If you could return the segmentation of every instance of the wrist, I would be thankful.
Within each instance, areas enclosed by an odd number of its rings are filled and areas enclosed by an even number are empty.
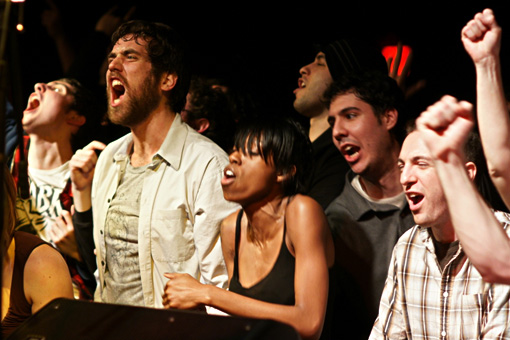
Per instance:
[[[496,55],[490,55],[482,59],[481,57],[481,59],[474,62],[475,68],[480,71],[493,70],[499,70],[500,66],[500,58]]]
[[[211,305],[212,299],[213,290],[215,287],[211,285],[205,284],[203,286],[203,294],[201,298],[203,300],[198,302],[202,303],[201,304],[209,306]]]

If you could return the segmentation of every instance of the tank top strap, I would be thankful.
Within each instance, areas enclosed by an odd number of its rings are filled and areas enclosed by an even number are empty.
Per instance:
[[[234,269],[233,276],[237,277],[238,273],[238,259],[239,247],[241,232],[241,221],[243,214],[243,209],[240,209],[239,213],[238,214],[236,222],[235,243],[234,265]]]

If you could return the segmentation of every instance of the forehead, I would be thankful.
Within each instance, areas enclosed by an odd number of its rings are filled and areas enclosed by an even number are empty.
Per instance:
[[[407,136],[403,142],[399,158],[404,161],[415,158],[430,158],[430,153],[423,140],[421,137],[420,132],[414,131]]]
[[[113,47],[112,52],[122,52],[127,50],[130,51],[135,51],[141,54],[148,54],[146,48],[148,43],[144,38],[140,37],[134,37],[132,34],[121,37],[123,38],[118,39]]]
[[[352,92],[347,92],[338,95],[331,101],[329,113],[330,115],[339,114],[346,110],[352,110],[352,109],[360,111],[368,111],[374,113],[371,105],[367,103],[359,98]]]

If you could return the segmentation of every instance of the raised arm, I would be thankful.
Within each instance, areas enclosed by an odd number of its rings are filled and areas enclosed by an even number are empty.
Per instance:
[[[194,308],[199,305],[208,305],[221,310],[227,313],[244,317],[270,319],[291,325],[297,330],[303,339],[316,339],[320,336],[324,320],[328,294],[328,266],[332,265],[334,256],[333,251],[333,246],[326,219],[321,207],[309,197],[297,196],[288,207],[287,214],[287,231],[292,243],[296,261],[295,280],[295,305],[289,306],[264,302],[250,298],[222,289],[209,285],[202,285],[188,275],[182,274],[168,274],[169,281],[165,289],[164,298],[164,306],[170,308]]]
[[[93,141],[82,149],[78,150],[73,156],[70,161],[70,166],[74,204],[75,210],[78,212],[83,212],[89,210],[91,207],[91,188],[95,167],[97,160],[96,150],[102,151],[105,147],[105,145],[98,141]]]
[[[510,283],[510,241],[501,225],[478,192],[472,180],[476,172],[476,168],[471,164],[465,162],[463,154],[464,144],[473,125],[472,108],[471,104],[464,102],[458,102],[454,97],[446,96],[423,112],[418,119],[416,125],[430,151],[446,197],[450,214],[455,230],[464,250],[473,264],[483,277],[485,281],[492,282]]]
[[[462,30],[461,39],[467,52],[473,61],[476,72],[477,104],[477,117],[480,133],[490,175],[494,184],[506,205],[510,209],[510,119],[502,81],[500,53],[501,37],[502,31],[496,20],[493,11],[486,8],[483,12],[477,14]]]

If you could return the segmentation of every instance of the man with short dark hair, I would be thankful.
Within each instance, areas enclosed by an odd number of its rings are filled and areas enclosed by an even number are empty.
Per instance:
[[[399,239],[394,249],[386,283],[381,299],[379,314],[370,336],[370,340],[381,339],[505,339],[510,337],[510,286],[487,283],[465,254],[457,236],[454,224],[459,221],[460,215],[472,211],[480,212],[484,202],[480,199],[475,199],[476,191],[473,181],[477,174],[476,159],[471,156],[479,153],[471,152],[474,146],[481,149],[480,143],[466,143],[473,124],[465,115],[471,110],[471,105],[448,96],[428,108],[417,121],[418,129],[410,133],[404,141],[398,162],[401,174],[400,181],[403,187],[416,224]],[[491,212],[493,220],[498,220],[501,228],[509,232],[509,215],[501,212]],[[474,199],[472,200],[461,198],[459,202],[468,203],[460,213],[456,190]],[[458,117],[450,122],[450,115]]]
[[[317,47],[318,51],[313,62],[302,67],[299,72],[301,76],[298,81],[298,87],[294,92],[295,96],[294,107],[299,114],[309,119],[309,137],[312,143],[314,163],[314,168],[310,177],[306,194],[312,197],[325,209],[333,199],[339,195],[343,187],[344,177],[349,168],[342,156],[332,143],[330,126],[328,124],[328,109],[323,100],[324,92],[333,81],[349,73],[356,73],[366,70],[373,70],[384,74],[388,73],[386,62],[382,54],[376,48],[365,42],[353,39],[340,39]]]
[[[337,285],[334,291],[336,295],[333,316],[333,323],[336,327],[335,336],[353,339],[366,339],[377,316],[379,301],[384,285],[393,247],[400,236],[414,224],[400,184],[397,161],[400,145],[403,117],[403,94],[395,81],[386,74],[369,72],[343,76],[331,84],[325,95],[326,101],[329,105],[329,123],[332,129],[333,142],[350,166],[350,170],[345,176],[345,185],[340,195],[332,201],[325,211],[335,240]]]

